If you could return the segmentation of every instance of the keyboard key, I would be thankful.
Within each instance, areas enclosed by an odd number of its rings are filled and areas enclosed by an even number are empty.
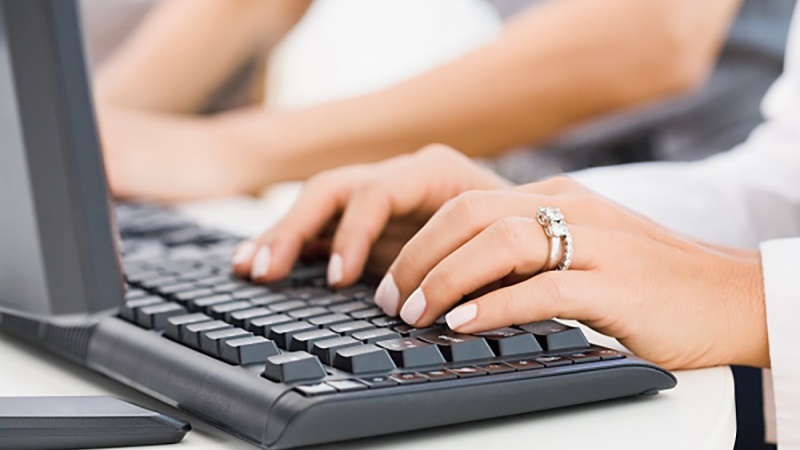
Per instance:
[[[396,317],[386,317],[381,317],[371,320],[374,325],[380,327],[393,327],[405,324],[400,318]]]
[[[468,366],[466,367],[450,368],[446,370],[457,375],[460,378],[468,378],[485,375],[489,373],[485,371],[476,367]]]
[[[150,294],[145,291],[137,289],[129,289],[125,294],[125,298],[126,302],[128,301],[135,300],[149,296],[149,295]]]
[[[436,346],[413,338],[402,338],[391,340],[381,341],[376,344],[387,350],[397,366],[408,368],[442,364],[446,361]]]
[[[434,370],[422,372],[423,375],[427,377],[431,381],[438,381],[456,379],[459,377],[456,374],[442,369],[437,369],[439,370]]]
[[[544,356],[536,358],[534,360],[547,367],[556,367],[561,366],[570,365],[574,362],[567,357],[561,356]]]
[[[196,286],[190,282],[182,282],[180,283],[171,285],[164,287],[158,289],[158,292],[163,295],[173,295],[181,292],[195,290]]]
[[[285,353],[267,358],[264,371],[262,376],[273,381],[287,383],[299,381],[319,380],[323,378],[327,375],[318,358],[306,352],[301,351],[297,352]]]
[[[289,351],[298,351],[302,350],[311,352],[313,343],[321,340],[335,338],[339,337],[339,335],[327,329],[312,329],[314,330],[298,333],[293,336],[289,345]]]
[[[418,339],[438,346],[443,355],[448,361],[457,362],[471,361],[492,358],[495,356],[485,339],[477,336],[462,334],[449,330],[446,330],[436,333],[421,334]]]
[[[330,386],[335,388],[338,392],[347,392],[364,390],[368,389],[367,385],[354,380],[336,380],[334,381],[330,381],[326,383]]]
[[[370,329],[374,328],[370,322],[363,320],[359,321],[353,321],[340,323],[330,326],[329,329],[334,332],[340,334],[349,335],[359,331]]]
[[[299,309],[289,312],[288,315],[293,318],[301,320],[308,319],[314,317],[321,316],[329,314],[328,310],[322,307],[311,307],[307,308]]]
[[[519,326],[522,329],[533,334],[543,348],[548,351],[557,351],[569,349],[578,349],[590,347],[588,342],[580,329],[568,326],[552,320],[535,322]]]
[[[209,313],[212,317],[229,322],[231,321],[231,313],[241,310],[249,309],[253,306],[249,301],[235,301],[233,302],[220,304],[211,307]]]
[[[312,353],[318,357],[325,364],[331,365],[338,350],[343,348],[362,345],[360,342],[348,336],[341,337],[316,341],[312,345]]]
[[[362,378],[361,377],[360,381],[368,386],[372,389],[376,389],[380,388],[397,386],[398,384],[395,380],[388,376],[375,376]]]
[[[283,349],[288,349],[289,344],[294,335],[304,331],[315,329],[315,327],[309,323],[302,321],[293,321],[273,326],[270,330],[269,338],[277,343],[277,345]]]
[[[274,314],[271,311],[263,307],[258,307],[256,308],[244,309],[235,311],[230,314],[230,321],[234,326],[249,329],[249,320]]]
[[[172,298],[179,303],[184,304],[200,298],[205,297],[212,296],[214,293],[210,289],[204,288],[188,291],[184,291],[174,294]]]
[[[321,316],[315,317],[308,320],[308,322],[316,326],[323,327],[328,327],[335,324],[339,323],[348,322],[352,320],[350,317],[344,314],[336,313],[338,314],[332,314]]]
[[[284,289],[282,293],[293,299],[305,300],[309,300],[313,298],[322,297],[330,294],[330,291],[322,288],[310,287],[298,287],[296,288],[292,288]]]
[[[253,305],[258,306],[264,306],[269,305],[275,303],[284,302],[290,300],[288,296],[278,293],[274,293],[272,294],[267,294],[255,297],[250,300]]]
[[[190,314],[170,317],[167,320],[165,334],[169,337],[176,341],[182,341],[182,331],[185,326],[190,324],[211,321],[212,319],[206,315],[201,313]]]
[[[187,311],[183,306],[173,303],[162,303],[139,308],[137,311],[137,323],[144,328],[162,330],[166,327],[167,319],[172,316],[185,315]]]
[[[371,305],[365,302],[361,301],[353,301],[339,304],[329,307],[329,311],[336,313],[348,314],[357,311],[369,308]]]
[[[600,355],[581,352],[577,352],[568,355],[569,358],[573,360],[573,362],[577,364],[580,363],[584,363],[600,361],[601,359]]]
[[[239,300],[249,300],[272,293],[270,289],[262,286],[238,286],[232,293],[234,299]]]
[[[309,305],[318,306],[329,306],[346,302],[347,302],[353,299],[350,297],[338,293],[334,294],[330,294],[324,295],[318,297],[310,298],[307,301]]]
[[[370,319],[382,316],[384,315],[383,311],[380,308],[374,307],[366,309],[357,311],[350,313],[350,316],[354,319],[360,320],[365,319]]]
[[[235,290],[241,287],[238,283],[229,281],[224,283],[214,285],[209,287],[216,293],[223,294],[228,294],[233,295]]]
[[[333,365],[337,368],[347,372],[357,374],[381,372],[387,372],[395,369],[395,365],[385,349],[380,348],[371,343],[363,346],[356,346],[339,349],[334,356]]]
[[[149,290],[154,290],[166,287],[170,285],[182,283],[175,277],[171,276],[165,276],[159,278],[147,279],[140,282],[139,285]]]
[[[221,304],[226,303],[232,302],[233,300],[231,296],[227,294],[219,294],[206,297],[202,297],[189,302],[190,309],[197,311],[202,311],[208,314],[210,314],[211,307]]]
[[[200,347],[203,352],[209,355],[217,357],[221,357],[221,344],[228,340],[252,336],[252,333],[249,332],[240,328],[229,328],[225,329],[215,330],[206,332],[200,335]]]
[[[159,297],[154,296],[150,296],[126,302],[120,309],[119,315],[130,322],[137,323],[137,309],[147,306],[164,303],[164,300]]]
[[[238,338],[224,341],[221,346],[220,355],[222,359],[232,364],[243,365],[257,363],[263,363],[270,357],[279,354],[279,350],[273,341],[268,340],[261,336],[248,336],[250,337]]]
[[[438,325],[434,325],[429,327],[423,328],[416,328],[412,326],[403,323],[403,324],[393,327],[394,330],[398,332],[404,336],[411,337],[417,337],[424,334],[432,333],[436,333],[446,330],[443,326]]]
[[[246,325],[246,329],[255,333],[266,337],[270,335],[271,329],[275,326],[294,321],[292,318],[284,314],[273,314],[273,315],[251,319]]]
[[[600,356],[602,360],[612,360],[621,359],[625,358],[625,355],[621,353],[608,349],[598,349],[587,352],[589,354]]]
[[[498,356],[507,356],[536,353],[542,352],[542,347],[532,334],[514,328],[508,327],[474,334],[485,339],[494,353]]]
[[[509,361],[504,362],[516,370],[521,371],[536,369],[545,367],[544,365],[539,363],[532,359],[523,359],[519,360]]]
[[[396,339],[403,337],[398,333],[386,328],[375,328],[357,332],[352,334],[352,337],[365,343],[372,344],[383,340]]]
[[[205,333],[210,331],[233,328],[231,325],[221,321],[208,321],[206,322],[202,322],[187,324],[183,329],[181,336],[181,340],[187,345],[196,349],[200,349],[200,336]]]
[[[329,385],[325,383],[319,383],[317,384],[296,386],[295,389],[302,393],[303,395],[308,396],[314,396],[334,393],[338,391],[334,387]]]
[[[480,365],[478,367],[483,370],[490,374],[499,374],[503,373],[514,372],[515,370],[514,368],[506,364],[502,363],[490,363],[492,364]]]
[[[338,290],[337,292],[342,295],[352,298],[356,298],[358,299],[368,297],[373,295],[374,289],[366,285],[361,284],[357,284]]]
[[[427,377],[419,373],[410,373],[393,374],[389,377],[395,381],[399,384],[404,385],[424,383],[429,381]]]
[[[277,313],[281,313],[303,308],[307,306],[305,302],[300,300],[293,300],[284,302],[271,304],[268,308],[273,311]]]
[[[307,283],[311,280],[318,278],[325,278],[327,273],[327,265],[323,264],[319,264],[311,266],[296,268],[291,272],[290,277],[296,284],[303,284]]]

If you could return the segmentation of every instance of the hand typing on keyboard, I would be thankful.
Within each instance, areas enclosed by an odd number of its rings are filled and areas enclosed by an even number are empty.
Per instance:
[[[342,289],[359,279],[369,260],[389,267],[375,295],[375,302],[388,316],[399,316],[417,330],[432,326],[443,313],[450,328],[463,333],[496,333],[500,328],[557,318],[575,319],[619,340],[636,354],[667,368],[690,368],[726,364],[768,365],[765,314],[758,253],[715,247],[685,239],[563,177],[515,188],[451,150],[436,145],[417,153],[369,166],[356,166],[327,172],[311,180],[297,204],[280,223],[256,239],[242,244],[234,256],[234,272],[257,282],[273,282],[287,276],[301,252],[329,252],[328,283]],[[546,271],[551,244],[536,216],[538,208],[560,208],[574,242],[574,258],[568,271]],[[417,350],[419,342],[441,344],[450,336],[437,332],[396,340],[386,348],[395,363],[407,364],[426,356]],[[448,342],[446,356],[452,360],[461,355],[492,351],[483,336],[476,345],[456,336],[459,342]],[[345,354],[349,359],[367,359],[375,350],[371,348]],[[531,328],[527,333],[552,333]]]

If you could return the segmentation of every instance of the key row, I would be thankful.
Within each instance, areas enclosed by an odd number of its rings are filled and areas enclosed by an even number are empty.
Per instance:
[[[533,370],[559,366],[625,358],[623,354],[607,349],[594,349],[584,352],[578,352],[564,356],[542,357],[459,367],[435,369],[425,371],[409,372],[342,380],[336,380],[295,386],[295,390],[306,396],[314,396],[344,392],[348,392],[450,380]]]

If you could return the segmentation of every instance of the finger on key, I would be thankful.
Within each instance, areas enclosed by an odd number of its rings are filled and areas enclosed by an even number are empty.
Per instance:
[[[537,198],[540,204],[545,202],[545,198],[512,191],[470,191],[458,196],[440,209],[404,247],[390,268],[389,273],[381,284],[376,300],[389,315],[396,315],[409,295],[417,289],[428,272],[450,254],[494,222],[505,216],[533,217],[536,211]]]
[[[361,276],[373,245],[383,232],[392,215],[392,200],[386,188],[379,182],[373,182],[361,186],[353,192],[335,233],[331,250],[331,257],[328,270],[328,284],[335,287],[348,285],[354,282]]]
[[[590,325],[601,321],[610,306],[601,299],[614,295],[609,293],[612,288],[601,275],[588,271],[570,271],[554,271],[543,273],[521,283],[491,292],[481,297],[459,306],[447,314],[445,318],[450,328],[461,333],[476,333],[516,325],[555,318],[580,320]]]
[[[235,274],[244,277],[250,277],[253,281],[262,282],[272,281],[285,277],[290,271],[300,253],[305,242],[318,234],[341,210],[346,203],[354,175],[345,170],[339,170],[313,178],[308,182],[296,203],[287,214],[276,225],[253,241],[255,246],[251,258],[240,260],[235,266]]]

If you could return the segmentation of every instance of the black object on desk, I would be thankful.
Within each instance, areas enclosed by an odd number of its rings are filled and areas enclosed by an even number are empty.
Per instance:
[[[110,397],[0,397],[0,449],[27,450],[94,448],[168,444],[180,442],[191,427],[189,423]]]

